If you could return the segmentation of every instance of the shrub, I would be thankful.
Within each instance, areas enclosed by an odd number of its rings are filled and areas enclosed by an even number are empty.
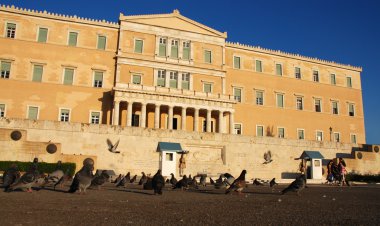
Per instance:
[[[346,177],[348,180],[349,181],[357,181],[371,183],[379,183],[380,181],[380,174],[373,175],[367,174],[363,175],[352,173],[350,173],[346,175]]]
[[[13,163],[17,165],[19,170],[19,171],[24,172],[28,170],[32,164],[32,162],[28,162],[10,161],[0,161],[0,171],[4,171],[8,169]],[[51,163],[39,162],[38,165],[38,170],[40,173],[44,173],[48,174],[53,172],[56,169],[57,163]],[[61,167],[63,172],[69,171],[69,175],[72,176],[74,175],[76,167],[76,163],[62,163],[62,167]]]

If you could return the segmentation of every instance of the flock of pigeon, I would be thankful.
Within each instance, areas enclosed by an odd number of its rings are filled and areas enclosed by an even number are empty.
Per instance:
[[[42,188],[50,184],[54,186],[54,191],[58,185],[62,189],[65,182],[71,180],[67,170],[64,174],[63,172],[60,160],[57,164],[56,170],[47,176],[42,176],[38,170],[38,159],[35,158],[29,170],[21,176],[16,164],[14,164],[7,170],[3,173],[3,185],[4,191],[8,192],[16,190],[25,190],[32,193],[32,188]],[[197,190],[201,186],[206,187],[207,181],[206,175],[198,175],[193,177],[185,175],[178,181],[172,173],[171,177],[165,180],[159,169],[156,174],[152,177],[143,172],[138,184],[142,186],[144,190],[153,190],[155,194],[161,195],[165,186],[169,186],[173,189],[177,189],[186,190],[192,188]],[[94,161],[89,158],[84,160],[82,168],[77,172],[72,180],[68,193],[74,193],[78,191],[81,194],[85,194],[88,187],[97,187],[99,190],[103,184],[109,181],[110,177],[105,170],[97,175],[93,175],[94,165]],[[235,191],[241,194],[242,190],[247,187],[246,176],[247,171],[243,170],[238,178],[234,178],[231,174],[227,173],[221,174],[218,179],[214,181],[210,176],[209,180],[211,185],[216,189],[225,189],[225,194]],[[299,192],[305,188],[306,183],[306,179],[305,175],[300,175],[285,189],[280,193],[284,194],[290,191],[295,191],[299,196]],[[131,178],[129,172],[124,176],[120,175],[112,182],[117,187],[124,187],[129,183],[137,183],[137,174]],[[274,186],[277,185],[274,178],[268,183],[274,192]],[[264,184],[256,179],[253,182],[254,185],[262,185]],[[199,183],[196,178],[199,177]]]

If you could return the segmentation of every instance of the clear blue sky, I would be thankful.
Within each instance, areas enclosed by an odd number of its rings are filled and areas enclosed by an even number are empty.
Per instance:
[[[22,7],[90,18],[117,21],[120,12],[126,15],[146,14],[169,13],[178,8],[181,14],[194,20],[220,31],[228,31],[228,40],[272,49],[279,50],[362,67],[363,71],[361,76],[362,84],[367,143],[380,144],[380,69],[380,54],[380,0],[269,0],[265,1],[247,0],[217,0],[213,1],[201,0],[87,0],[55,0],[51,1],[11,0],[0,0],[1,4],[13,5]]]

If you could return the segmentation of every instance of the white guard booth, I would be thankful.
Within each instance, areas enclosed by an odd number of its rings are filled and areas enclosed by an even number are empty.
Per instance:
[[[159,142],[158,144],[157,151],[160,152],[159,158],[160,166],[161,171],[163,176],[169,176],[172,172],[177,178],[177,173],[179,166],[177,166],[177,154],[180,154],[184,152],[184,151],[179,143],[163,142]]]
[[[309,179],[322,179],[323,172],[322,165],[322,159],[325,159],[319,151],[304,151],[301,156],[300,159],[303,159],[311,162],[307,165],[310,167],[310,171],[308,169],[308,173],[310,172],[310,175],[307,176],[311,178]]]

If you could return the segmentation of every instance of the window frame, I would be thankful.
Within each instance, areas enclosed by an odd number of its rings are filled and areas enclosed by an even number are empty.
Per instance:
[[[283,63],[277,62],[275,62],[275,75],[278,76],[282,77],[284,75],[283,70]],[[280,66],[280,74],[278,74],[277,67],[278,66]]]
[[[333,132],[333,141],[339,143],[337,142],[341,142],[341,136],[340,132]],[[338,139],[335,138],[337,138],[336,135],[338,135]]]
[[[5,118],[6,116],[7,108],[7,104],[0,102],[0,106],[3,105],[4,105],[4,107],[2,111],[0,107],[0,118]]]
[[[323,106],[322,102],[322,98],[314,98],[314,112],[321,113],[322,111],[322,104]],[[316,105],[317,101],[319,101],[319,111],[317,111],[317,103]]]
[[[44,64],[32,63],[32,77],[31,81],[36,82],[42,82],[43,80],[44,68]],[[42,80],[38,81],[34,80],[35,72],[35,68],[36,66],[40,66],[42,68],[41,79]]]
[[[301,128],[297,128],[297,140],[301,140],[305,140],[305,129]],[[299,135],[299,131],[303,131],[302,135],[303,135],[302,139],[301,139]]]
[[[26,118],[29,120],[39,120],[40,108],[40,106],[34,105],[27,105],[27,113]],[[37,108],[37,115],[36,119],[31,119],[29,118],[30,108],[32,107]]]
[[[296,110],[300,110],[300,111],[304,110],[304,97],[302,96],[296,96]],[[301,105],[299,105],[299,101],[298,103],[299,98],[301,101]],[[298,107],[301,106],[301,108]]]
[[[107,36],[103,34],[97,34],[97,38],[96,49],[99,50],[106,50],[107,48],[107,42],[108,44],[107,40]],[[104,47],[105,48],[99,48],[100,41],[100,37],[104,37],[105,38]]]
[[[302,80],[302,71],[300,66],[295,66],[294,69],[294,77],[297,79]],[[299,76],[297,76],[297,67],[299,70]]]
[[[275,92],[276,98],[276,107],[279,108],[284,109],[285,107],[285,94],[281,92]],[[279,106],[279,102],[278,95],[281,95],[282,97],[282,106]]]
[[[241,103],[243,99],[243,89],[242,87],[234,86],[232,88],[234,100]],[[235,96],[235,90],[240,90],[240,96],[237,100],[236,97],[238,96]]]
[[[4,25],[5,30],[4,35],[5,38],[16,39],[17,37],[17,30],[19,29],[17,29],[19,25],[18,24],[17,22],[13,21],[5,21],[5,27]],[[14,34],[13,34],[14,36],[12,37],[8,36],[8,24],[14,24],[15,26]]]
[[[156,79],[156,83],[155,86],[160,87],[166,87],[167,85],[166,79],[167,75],[167,70],[161,69],[157,69]],[[163,83],[164,83],[163,85],[159,85],[159,79],[163,79]],[[164,76],[163,77],[163,78],[160,77]]]
[[[233,55],[233,68],[236,69],[242,69],[242,57],[238,55]],[[239,58],[239,67],[236,67],[235,62],[235,58]]]
[[[62,83],[60,84],[67,85],[74,85],[75,78],[76,72],[76,68],[72,67],[71,67],[64,66],[63,69]],[[73,73],[72,84],[65,84],[65,76],[66,72],[65,74],[66,69],[72,69],[73,71]]]
[[[141,38],[134,38],[134,52],[132,53],[139,54],[143,54],[144,50],[144,40]],[[136,51],[137,46],[137,42],[138,42],[141,41],[141,52]]]
[[[104,77],[105,71],[101,70],[93,70],[93,74],[92,85],[93,88],[103,88],[104,82]],[[96,85],[95,80],[96,82],[95,77],[97,72],[101,73],[102,75],[101,85],[100,86],[96,86],[95,83]]]
[[[346,87],[349,88],[353,88],[352,83],[352,77],[351,76],[347,76],[346,79]]]
[[[282,126],[278,127],[277,128],[277,138],[279,138],[284,139],[286,134],[285,131],[285,127],[280,127]],[[281,138],[280,133],[280,129],[284,130],[283,131],[283,135]]]
[[[243,124],[241,123],[234,123],[234,130],[234,134],[239,135],[243,135]],[[236,127],[235,126],[236,126],[239,125],[240,127],[240,133],[238,133]]]
[[[312,69],[312,76],[313,82],[318,82],[319,84],[320,80],[320,74],[318,69]],[[314,71],[315,73],[316,71],[316,77],[315,75]]]
[[[71,121],[71,117],[72,111],[71,113],[71,108],[60,107],[59,110],[58,117],[58,121],[61,122],[69,122]],[[62,110],[67,110],[69,111],[68,120],[69,121],[64,121],[60,120],[62,119]]]
[[[179,39],[170,39],[170,58],[173,59],[179,59],[180,55],[179,57],[180,41]],[[175,57],[172,55],[173,51],[173,47],[175,46],[177,47],[177,51],[176,55],[178,56]],[[175,44],[176,42],[176,45],[174,45],[173,46],[173,41],[174,43]]]
[[[170,71],[172,70],[168,71],[169,73],[169,88],[173,88],[178,89],[179,85],[179,80],[178,76],[179,78],[178,74],[179,75],[178,71]],[[172,82],[175,81],[176,83],[175,87],[172,87]],[[172,78],[173,76],[173,80]]]
[[[324,140],[324,132],[321,130],[316,130],[315,133],[315,140],[319,142],[323,142]],[[321,138],[319,141],[318,137],[318,133],[321,133]]]
[[[350,133],[350,143],[354,144],[358,144],[357,141],[357,134],[355,133]],[[351,138],[355,137],[355,142],[353,142],[353,139]]]
[[[356,115],[355,103],[354,105],[354,103],[348,102],[347,104],[348,110],[347,108],[348,116],[353,117],[357,116]],[[353,110],[352,114],[351,116],[350,106],[352,106]]]
[[[336,81],[336,74],[334,73],[330,73],[330,84],[335,86],[337,84]]]
[[[102,117],[102,113],[101,111],[91,110],[90,109],[89,120],[89,124],[99,125],[102,124],[101,121]],[[98,118],[99,122],[97,123],[93,123],[92,120],[92,113],[99,113],[99,120]]]
[[[191,41],[187,40],[183,40],[181,41],[182,47],[182,54],[181,59],[183,60],[191,60]],[[188,49],[188,57],[187,59],[183,56],[185,56],[185,51],[183,50]],[[185,44],[188,44],[188,47],[185,47]]]
[[[257,106],[264,106],[265,99],[264,97],[265,93],[264,95],[265,91],[263,90],[255,90],[255,102]],[[261,93],[262,95],[261,100],[261,104],[260,104],[257,93]]]
[[[340,111],[339,106],[339,101],[335,100],[332,100],[331,103],[331,113],[334,115],[339,115]],[[334,107],[334,103],[336,103],[336,114],[334,108]]]
[[[255,72],[263,73],[264,71],[264,69],[263,60],[259,59],[255,59]],[[260,62],[260,64],[261,70],[259,71],[258,72],[257,63]]]
[[[143,77],[141,73],[131,73],[131,84],[138,85],[142,85],[142,79]],[[134,81],[134,77],[135,77],[138,76],[140,81],[139,83],[135,83]]]
[[[256,125],[256,137],[261,137],[265,137],[265,133],[264,130],[265,126],[263,125]],[[260,136],[258,134],[258,128],[261,127],[262,129],[262,135]]]
[[[49,28],[44,26],[38,26],[37,29],[37,36],[36,41],[39,43],[46,43],[48,42],[49,32]],[[43,42],[39,41],[40,37],[41,28],[42,29],[46,29],[47,31],[46,36],[46,40]]]
[[[79,42],[79,31],[73,30],[68,30],[67,42],[67,46],[72,47],[78,47],[79,45],[78,46]],[[70,45],[70,33],[75,33],[77,34],[76,38],[76,42],[75,45]]]
[[[178,72],[181,73],[181,88],[185,90],[191,90],[191,73],[187,72]],[[184,82],[188,82],[188,89],[184,89]],[[185,78],[188,77],[188,81],[183,79]]]
[[[212,57],[213,59],[212,55],[212,51],[208,49],[205,49],[204,52],[204,57],[203,55],[204,59],[204,63],[211,64],[212,64]],[[210,61],[209,62],[205,59],[207,59],[206,56],[207,53],[211,54],[210,55]]]
[[[168,57],[167,49],[168,47],[168,40],[170,40],[166,37],[158,37],[158,49],[157,56],[162,57]],[[166,47],[164,49],[164,55],[160,55],[160,47],[162,46]],[[163,42],[165,43],[162,43]]]
[[[8,60],[0,60],[0,79],[10,79],[11,75],[12,67],[12,61]],[[8,72],[10,73],[6,74],[8,73],[4,73],[4,77],[3,74],[2,71],[3,73],[2,67],[3,63],[8,63],[9,65],[9,70]],[[7,72],[6,70],[5,72]]]
[[[203,85],[203,92],[206,93],[213,93],[213,83],[212,82],[208,82],[204,81],[201,83],[203,83],[202,87]],[[210,85],[210,92],[206,92],[206,85]]]

